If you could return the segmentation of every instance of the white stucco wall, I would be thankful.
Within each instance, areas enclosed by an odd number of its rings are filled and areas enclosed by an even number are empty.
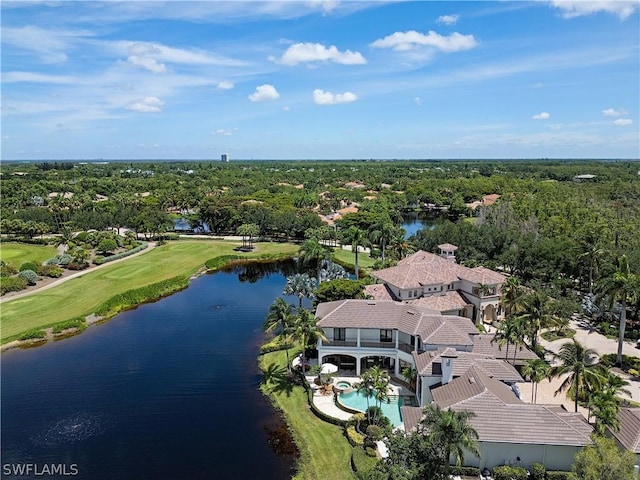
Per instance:
[[[464,464],[468,466],[486,467],[491,469],[500,465],[508,465],[521,466],[530,469],[532,463],[541,463],[549,470],[559,470],[570,471],[573,464],[573,458],[581,447],[552,445],[540,445],[485,442],[479,441],[479,447],[482,458],[479,459],[470,454],[466,454]]]

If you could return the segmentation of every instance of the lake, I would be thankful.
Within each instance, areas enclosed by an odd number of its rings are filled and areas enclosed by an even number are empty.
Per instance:
[[[2,455],[3,475],[10,464],[64,464],[69,472],[74,464],[80,479],[283,479],[290,478],[297,454],[280,416],[258,389],[260,378],[257,357],[263,338],[261,326],[270,305],[285,287],[285,276],[293,273],[293,263],[267,265],[252,265],[198,277],[188,288],[169,297],[121,314],[106,323],[89,328],[81,335],[29,349],[8,351],[2,354],[1,385]]]
[[[434,229],[441,218],[438,213],[426,212],[407,212],[403,214],[403,222],[400,226],[405,229],[406,233],[405,237],[409,238],[414,235],[423,228]]]

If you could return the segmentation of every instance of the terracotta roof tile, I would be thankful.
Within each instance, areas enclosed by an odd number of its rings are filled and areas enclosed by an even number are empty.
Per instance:
[[[632,408],[622,407],[619,411],[618,417],[620,424],[620,430],[612,433],[625,448],[637,454],[640,454],[640,408]]]
[[[472,352],[500,359],[506,359],[510,361],[513,359],[514,351],[514,347],[510,345],[509,354],[509,359],[506,358],[507,353],[506,346],[501,347],[497,342],[491,342],[496,336],[492,334],[480,334],[474,340],[474,344]],[[526,360],[533,360],[538,358],[537,355],[526,347],[522,347],[515,350],[516,363],[521,364],[525,363]]]

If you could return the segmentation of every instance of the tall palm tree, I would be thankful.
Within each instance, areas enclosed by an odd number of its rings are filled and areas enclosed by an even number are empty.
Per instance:
[[[394,233],[389,243],[389,247],[394,258],[398,260],[401,260],[411,253],[414,253],[415,249],[412,243],[405,238],[406,232],[403,228],[398,228]]]
[[[535,290],[534,292],[526,296],[524,300],[524,312],[522,316],[527,322],[526,327],[533,352],[537,351],[538,337],[539,330],[551,322],[553,317],[550,312],[549,305],[549,299],[547,295],[539,290]]]
[[[382,264],[385,265],[385,249],[393,237],[396,226],[387,218],[382,218],[379,222],[372,225],[368,231],[368,236],[371,243],[379,244],[381,251],[381,256]]]
[[[627,301],[634,302],[640,297],[640,276],[631,272],[626,255],[622,255],[616,259],[615,270],[611,276],[604,279],[599,289],[601,294],[609,298],[611,307],[614,307],[616,303],[620,303],[620,318],[618,344],[616,363],[620,367],[622,363],[622,354],[626,324],[626,319]]]
[[[524,290],[518,278],[514,276],[510,276],[501,284],[501,303],[505,311],[505,316],[509,316],[518,313],[524,305],[523,301],[524,299]]]
[[[356,391],[361,395],[365,397],[367,406],[366,415],[367,413],[367,423],[372,424],[371,418],[370,403],[370,399],[374,394],[375,384],[375,380],[369,369],[360,375],[360,381],[354,385]]]
[[[383,402],[389,402],[389,397],[388,390],[391,379],[387,371],[382,369],[380,366],[376,365],[369,369],[374,381],[374,396],[376,401],[376,405],[381,408]]]
[[[619,404],[614,395],[609,392],[600,392],[593,397],[593,415],[595,418],[595,431],[601,435],[605,434],[606,426],[613,430],[618,431],[620,427],[618,418]]]
[[[555,393],[555,395],[573,388],[574,398],[574,408],[576,413],[578,406],[578,400],[584,392],[586,384],[598,384],[602,377],[599,375],[595,361],[598,357],[597,352],[593,349],[587,348],[574,339],[570,342],[564,344],[556,356],[562,364],[552,368],[551,373],[551,377],[558,377],[568,374]]]
[[[344,240],[351,244],[352,250],[355,256],[355,276],[357,280],[359,278],[358,257],[358,253],[359,247],[364,246],[368,243],[365,234],[363,230],[355,226],[352,226],[348,228],[344,234]]]
[[[429,434],[431,439],[434,443],[442,446],[445,453],[445,466],[444,473],[445,478],[449,478],[450,462],[451,455],[453,454],[456,460],[456,464],[460,466],[464,458],[464,451],[465,449],[480,459],[480,454],[477,441],[478,434],[469,421],[475,416],[472,412],[467,411],[441,410],[439,406],[428,405],[423,411],[424,415],[420,423],[420,429],[425,433]]]
[[[239,226],[237,230],[237,234],[243,236],[243,247],[246,247],[246,242],[247,242],[246,238],[248,237],[249,248],[252,248],[253,238],[260,234],[260,229],[258,225],[253,223],[248,224],[243,224]]]
[[[292,311],[292,306],[286,302],[283,298],[279,297],[271,304],[265,321],[263,325],[263,330],[266,332],[271,332],[275,330],[279,330],[285,345],[285,349],[287,362],[287,371],[290,372],[290,364],[288,351],[289,345],[289,337],[291,333],[295,318],[295,316]]]
[[[529,377],[532,383],[532,403],[537,403],[537,393],[538,383],[548,377],[550,372],[551,368],[543,359],[535,359],[533,360],[529,360],[522,370],[522,374]]]
[[[605,253],[605,251],[602,247],[601,236],[601,227],[599,232],[595,229],[591,229],[579,238],[579,245],[582,252],[578,257],[588,259],[589,266],[588,287],[588,293],[593,293],[594,277],[594,273],[597,273],[600,265],[600,260]]]
[[[299,299],[299,308],[302,307],[303,298],[313,298],[315,295],[316,286],[315,279],[310,278],[306,273],[304,274],[296,274],[287,278],[285,287],[283,291],[284,295],[296,295]]]
[[[327,340],[323,330],[318,324],[314,316],[310,311],[303,308],[298,308],[296,316],[291,333],[292,337],[300,341],[302,349],[302,361],[303,369],[306,362],[305,353],[309,344],[318,340],[318,339]]]
[[[329,251],[315,238],[310,238],[303,243],[300,248],[298,253],[302,264],[314,267],[317,273],[317,279],[318,285],[321,281],[321,271],[324,260],[328,260],[331,256]]]

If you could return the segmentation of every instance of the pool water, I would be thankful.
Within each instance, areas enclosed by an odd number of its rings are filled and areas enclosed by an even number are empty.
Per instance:
[[[389,418],[393,426],[396,427],[400,426],[403,422],[400,414],[401,408],[404,404],[402,397],[396,396],[389,396],[389,403],[383,402],[381,408],[384,415]],[[343,393],[339,395],[339,402],[350,408],[366,412],[368,406],[366,396],[356,391],[349,393]],[[369,397],[369,406],[375,406],[376,402],[374,397]]]

